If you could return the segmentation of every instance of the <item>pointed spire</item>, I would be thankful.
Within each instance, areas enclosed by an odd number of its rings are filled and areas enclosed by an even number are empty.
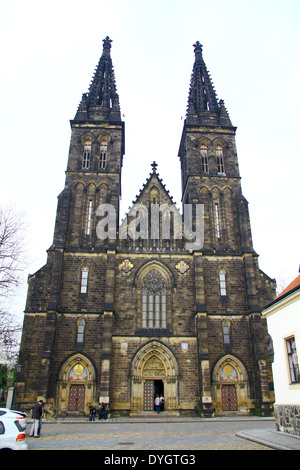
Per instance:
[[[217,95],[212,81],[203,58],[202,51],[203,47],[198,40],[193,46],[194,48],[195,60],[191,77],[188,100],[187,115],[187,123],[193,124],[220,125],[221,123],[225,126],[232,126],[230,119],[222,101],[218,101]]]
[[[87,94],[84,94],[78,109],[75,119],[107,120],[112,121],[121,121],[119,98],[116,87],[115,76],[112,61],[110,54],[112,40],[107,36],[103,41],[103,51],[97,66]]]

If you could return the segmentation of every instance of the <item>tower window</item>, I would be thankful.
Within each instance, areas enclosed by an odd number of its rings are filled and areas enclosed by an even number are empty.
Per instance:
[[[83,343],[84,341],[84,334],[85,324],[84,320],[81,319],[78,323],[77,326],[77,343]]]
[[[220,294],[221,296],[225,296],[227,295],[226,282],[226,276],[224,270],[220,270],[219,275],[220,290]]]
[[[81,277],[81,292],[82,294],[86,294],[87,293],[88,279],[88,268],[84,267],[82,270]]]
[[[223,339],[224,345],[229,345],[230,343],[230,325],[228,321],[225,321],[223,324]]]
[[[100,146],[100,156],[99,165],[99,169],[104,169],[106,168],[107,158],[107,144],[106,142],[102,142]]]
[[[151,270],[144,279],[142,291],[142,328],[166,328],[166,296],[167,298],[166,282],[160,273],[155,270]]]
[[[92,210],[92,200],[89,200],[88,211],[87,228],[86,234],[89,235],[90,235],[91,226]]]
[[[218,204],[215,204],[215,210],[216,224],[217,238],[220,239],[220,230],[219,215],[219,211]]]
[[[217,163],[218,170],[218,174],[225,174],[225,167],[224,163],[223,150],[221,145],[217,145],[216,149]]]
[[[90,168],[90,164],[91,146],[91,141],[89,140],[85,142],[84,147],[83,155],[82,168],[84,169],[88,169]]]
[[[200,153],[201,157],[201,168],[202,172],[208,173],[208,165],[207,148],[205,144],[201,145]]]

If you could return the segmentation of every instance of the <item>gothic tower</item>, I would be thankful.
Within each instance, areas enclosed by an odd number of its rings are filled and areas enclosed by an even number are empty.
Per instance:
[[[204,368],[208,368],[213,355],[208,353],[211,340],[207,329],[209,324],[216,324],[217,318],[222,319],[223,328],[233,331],[234,324],[247,320],[254,353],[259,368],[261,395],[265,397],[265,402],[269,401],[269,385],[264,381],[266,374],[266,361],[262,331],[262,322],[260,312],[267,296],[268,289],[274,288],[274,283],[258,268],[258,256],[253,248],[249,214],[247,201],[242,193],[235,137],[236,129],[232,124],[223,100],[218,100],[211,78],[203,58],[202,45],[197,41],[194,45],[195,59],[191,78],[186,117],[181,138],[179,153],[181,164],[182,188],[182,204],[202,204],[204,208],[204,243],[202,251],[194,254],[198,266],[195,289],[198,300],[197,306],[199,346],[201,361]],[[207,384],[203,374],[204,394],[212,395],[210,378]]]

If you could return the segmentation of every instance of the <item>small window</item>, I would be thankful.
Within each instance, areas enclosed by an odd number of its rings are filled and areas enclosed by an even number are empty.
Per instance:
[[[5,429],[4,425],[2,421],[0,421],[0,435],[5,433]]]
[[[91,146],[91,141],[89,140],[85,142],[84,147],[83,155],[82,168],[84,169],[88,169],[90,168],[90,164]]]
[[[88,211],[87,228],[86,234],[89,235],[90,235],[91,227],[92,209],[92,200],[89,200]]]
[[[225,321],[223,324],[223,339],[224,345],[230,345],[230,326],[229,322]]]
[[[86,294],[87,293],[88,277],[88,268],[84,267],[82,270],[81,283],[81,292],[82,294]]]
[[[218,204],[215,204],[215,212],[216,222],[216,226],[217,238],[220,239],[220,230],[219,215],[219,211]]]
[[[207,173],[208,173],[208,165],[207,148],[205,144],[201,145],[200,153],[201,157],[201,168],[202,172]]]
[[[293,337],[286,340],[287,353],[290,373],[290,377],[291,383],[299,383],[300,381],[299,365],[298,360],[295,338]]]
[[[84,334],[85,324],[84,320],[80,320],[77,326],[77,343],[83,343],[84,341]]]
[[[107,144],[106,142],[102,142],[100,146],[100,156],[99,165],[99,169],[104,169],[106,168],[107,158]]]
[[[218,170],[218,174],[225,174],[225,168],[224,163],[223,150],[221,145],[217,145],[216,149],[217,163]]]
[[[220,294],[221,296],[225,296],[227,295],[226,284],[226,276],[224,270],[220,270],[219,274],[220,290]]]

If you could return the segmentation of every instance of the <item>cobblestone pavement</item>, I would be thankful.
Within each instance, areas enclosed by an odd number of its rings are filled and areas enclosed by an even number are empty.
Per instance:
[[[149,451],[158,450],[178,451],[195,450],[272,450],[266,446],[236,436],[237,432],[257,429],[262,431],[275,430],[275,421],[271,420],[197,420],[151,421],[133,421],[121,420],[113,420],[89,422],[78,421],[70,422],[44,422],[42,428],[42,436],[38,439],[27,437],[28,446],[29,450],[105,450],[120,451],[141,450]],[[28,423],[27,428],[28,435],[32,424]]]

